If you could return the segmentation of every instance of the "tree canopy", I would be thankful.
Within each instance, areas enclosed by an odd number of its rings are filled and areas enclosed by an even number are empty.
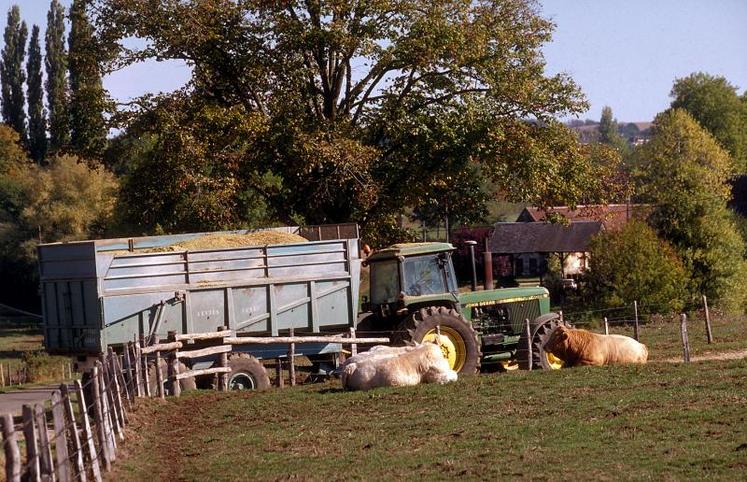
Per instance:
[[[688,278],[682,262],[670,244],[659,239],[654,231],[643,222],[634,220],[628,223],[619,231],[609,231],[601,233],[593,239],[590,246],[591,266],[587,274],[589,295],[598,303],[608,306],[621,306],[636,300],[640,303],[660,312],[676,311],[681,310],[688,298]]]
[[[730,194],[728,180],[732,172],[732,163],[729,155],[708,132],[703,129],[685,110],[673,109],[660,114],[655,118],[652,139],[638,150],[634,176],[642,199],[654,205],[650,220],[658,233],[675,247],[692,276],[690,289],[693,297],[705,294],[732,307],[744,307],[744,291],[734,287],[744,279],[745,267],[744,255],[745,247],[727,207]]]
[[[73,0],[70,10],[70,18],[71,26],[69,38],[69,51],[68,60],[70,91],[69,116],[71,150],[83,157],[91,159],[100,159],[106,146],[107,130],[103,115],[106,108],[106,96],[102,85],[100,55],[94,35],[93,27],[89,21],[87,7],[91,0]]]
[[[33,25],[28,52],[27,71],[29,127],[29,151],[32,159],[39,163],[44,160],[47,148],[46,113],[43,102],[42,63],[41,49],[39,43],[39,26]]]
[[[613,118],[612,110],[609,106],[605,106],[602,111],[599,126],[599,142],[612,147],[618,151],[621,155],[625,157],[629,156],[631,150],[627,142],[619,132],[619,126],[617,120]]]
[[[192,83],[177,95],[144,100],[125,127],[142,123],[148,112],[166,112],[161,106],[181,106],[189,112],[197,102],[216,115],[244,116],[247,124],[264,130],[250,149],[232,143],[230,134],[210,133],[179,123],[170,123],[173,133],[200,142],[218,142],[246,172],[275,179],[269,192],[260,187],[258,195],[280,221],[298,220],[313,223],[357,220],[367,225],[410,208],[426,207],[439,181],[458,180],[458,186],[478,186],[489,181],[504,196],[540,204],[562,200],[566,205],[608,190],[596,188],[598,168],[572,134],[553,118],[571,115],[587,108],[576,84],[566,75],[545,76],[541,46],[551,38],[552,23],[540,17],[536,3],[528,0],[498,0],[475,2],[464,0],[383,0],[360,2],[282,2],[211,0],[174,1],[98,0],[95,8],[101,51],[109,55],[111,69],[147,58],[186,60],[193,68]],[[173,158],[180,165],[168,175],[182,176],[186,183],[198,173],[209,184],[220,184],[225,168],[204,169],[205,160]],[[133,166],[159,175],[157,156],[138,156],[145,159]],[[136,52],[125,47],[122,38],[147,38],[147,46]],[[239,210],[226,220],[230,225],[255,222]],[[199,223],[197,218],[173,225],[173,229],[185,229]],[[150,132],[159,137],[159,127],[151,124]],[[119,146],[138,143],[122,141]]]
[[[4,46],[0,63],[0,77],[2,85],[2,113],[3,121],[12,126],[21,136],[22,141],[26,142],[26,122],[24,84],[26,79],[26,73],[23,67],[26,51],[26,43],[28,32],[26,24],[20,17],[20,8],[14,4],[9,10],[7,16],[7,22],[4,32]]]
[[[704,128],[708,130],[733,157],[736,171],[740,173],[747,173],[747,102],[738,96],[736,87],[728,82],[724,77],[716,76],[701,72],[697,72],[683,78],[676,79],[670,95],[673,99],[671,107],[685,109]]]
[[[64,40],[65,26],[64,21],[65,15],[63,6],[56,0],[52,0],[47,16],[47,27],[45,33],[45,62],[47,101],[49,116],[49,131],[50,135],[49,146],[50,151],[57,152],[69,143],[70,139],[69,114],[68,103],[69,95],[67,77],[67,54]]]

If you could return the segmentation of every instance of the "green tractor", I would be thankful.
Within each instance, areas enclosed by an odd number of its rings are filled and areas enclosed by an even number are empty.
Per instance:
[[[364,300],[363,309],[366,313],[358,324],[358,331],[390,332],[395,345],[438,340],[452,368],[462,374],[472,374],[490,366],[508,370],[528,367],[531,356],[533,368],[556,369],[563,367],[563,362],[542,349],[553,330],[563,322],[559,315],[550,311],[549,291],[539,286],[475,291],[459,292],[452,261],[454,246],[448,243],[429,242],[398,244],[371,254],[364,263],[370,266],[370,299]],[[532,352],[527,351],[526,319],[530,322]]]

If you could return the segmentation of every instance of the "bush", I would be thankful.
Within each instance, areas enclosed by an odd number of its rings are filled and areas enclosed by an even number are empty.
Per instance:
[[[40,350],[34,351],[27,351],[23,353],[22,360],[27,369],[28,377],[27,382],[32,383],[60,381],[63,377],[63,370],[70,361],[69,358],[52,356],[45,352]]]
[[[630,303],[636,299],[640,304],[661,312],[678,311],[683,308],[688,296],[688,277],[682,262],[668,243],[658,238],[653,230],[641,221],[631,221],[619,231],[602,232],[592,240],[590,248],[590,270],[587,275],[587,296],[605,306],[618,306]]]

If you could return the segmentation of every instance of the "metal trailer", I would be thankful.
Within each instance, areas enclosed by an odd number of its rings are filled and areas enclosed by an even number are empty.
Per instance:
[[[79,364],[104,353],[108,346],[120,346],[141,336],[158,335],[165,339],[167,332],[194,333],[215,331],[222,324],[239,334],[278,336],[293,328],[296,334],[344,331],[355,323],[358,306],[360,275],[360,256],[357,224],[275,228],[271,230],[300,234],[311,241],[304,243],[149,253],[142,250],[170,245],[211,233],[200,233],[43,244],[38,248],[45,345],[50,353],[77,356]],[[235,349],[248,352],[258,358],[277,356],[285,347],[244,345]],[[299,345],[297,353],[307,355],[340,352],[340,344]],[[231,231],[224,234],[244,234],[251,231]]]

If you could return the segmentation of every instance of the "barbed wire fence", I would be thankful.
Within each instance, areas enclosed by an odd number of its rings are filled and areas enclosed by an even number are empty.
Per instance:
[[[288,337],[238,337],[224,326],[219,326],[216,332],[181,334],[171,331],[163,344],[156,334],[122,346],[122,353],[116,353],[111,347],[72,385],[62,384],[52,394],[48,403],[22,406],[22,416],[15,420],[10,413],[0,416],[0,428],[2,432],[6,479],[11,482],[30,481],[102,481],[102,472],[109,472],[117,457],[118,448],[125,439],[125,429],[138,399],[150,397],[180,396],[182,380],[207,375],[216,376],[215,389],[227,392],[229,377],[228,355],[236,344],[287,344],[290,384],[294,384],[294,369],[295,345],[306,343],[333,343],[348,344],[354,353],[358,344],[389,343],[389,338],[358,338],[353,327],[348,334],[324,336],[294,336],[292,328]],[[217,356],[214,367],[182,371],[179,360]]]

